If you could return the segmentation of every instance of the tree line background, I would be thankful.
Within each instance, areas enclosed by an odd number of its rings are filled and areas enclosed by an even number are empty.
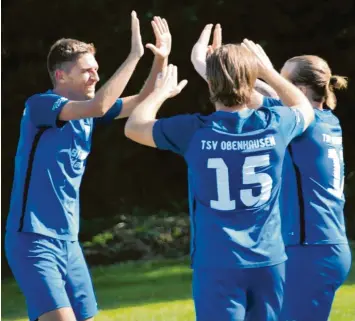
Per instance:
[[[190,82],[179,96],[167,102],[159,113],[159,117],[180,113],[200,111],[205,114],[214,110],[209,101],[207,86],[194,70],[190,61],[190,52],[206,23],[221,23],[223,30],[223,43],[239,42],[245,37],[260,43],[278,69],[292,56],[303,54],[316,54],[327,60],[335,74],[349,76],[349,90],[338,93],[338,107],[334,113],[340,118],[343,129],[346,176],[345,187],[347,199],[346,208],[347,229],[349,237],[355,239],[355,142],[354,110],[355,94],[354,86],[355,70],[355,9],[353,0],[299,0],[295,1],[273,0],[264,1],[240,0],[196,0],[192,1],[142,0],[121,1],[111,0],[6,0],[2,2],[2,150],[2,229],[3,233],[8,210],[13,176],[14,160],[19,134],[19,126],[26,98],[34,93],[46,91],[52,86],[46,69],[46,56],[52,43],[59,38],[68,37],[94,43],[97,49],[97,58],[100,68],[101,85],[105,82],[128,55],[130,48],[130,11],[136,9],[140,21],[143,43],[155,41],[150,22],[155,14],[167,19],[174,40],[170,61],[178,66],[180,79],[187,78]],[[109,126],[97,128],[93,140],[93,145],[81,189],[82,238],[90,264],[105,263],[156,256],[174,256],[188,253],[188,233],[186,168],[183,160],[169,152],[159,151],[136,144],[125,138],[123,132],[125,120],[119,120]],[[153,57],[152,53],[147,49],[123,95],[131,95],[139,91],[148,75]],[[6,275],[6,260],[2,260]]]

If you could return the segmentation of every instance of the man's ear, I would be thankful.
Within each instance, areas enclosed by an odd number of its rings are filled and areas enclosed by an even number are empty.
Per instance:
[[[58,69],[56,69],[55,72],[55,77],[56,83],[63,83],[65,81],[66,77],[64,70]]]
[[[300,86],[297,86],[302,92],[304,95],[307,95],[307,87],[302,85],[298,85]]]

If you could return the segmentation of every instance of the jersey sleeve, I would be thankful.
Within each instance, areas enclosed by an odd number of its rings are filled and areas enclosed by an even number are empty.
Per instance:
[[[278,127],[281,134],[284,138],[287,146],[291,141],[292,139],[300,135],[304,132],[304,122],[305,124],[304,118],[302,114],[299,110],[295,108],[283,107],[270,107],[269,110],[277,116],[278,120]]]
[[[31,120],[35,126],[40,127],[51,127],[55,128],[63,126],[64,122],[58,119],[60,113],[64,106],[69,100],[62,96],[51,93],[45,93],[43,94],[37,94],[29,98],[26,102],[26,108],[29,113]]]
[[[172,117],[160,119],[155,122],[153,129],[153,138],[157,148],[165,150],[169,150],[181,155],[184,155],[188,148],[191,140],[196,131],[200,128],[201,123],[197,115],[180,115]]]
[[[266,108],[270,107],[279,106],[283,106],[283,104],[281,100],[269,97],[264,96],[263,99],[263,100],[262,106],[264,107],[268,107]]]
[[[108,110],[104,116],[96,118],[94,118],[94,122],[96,123],[105,124],[109,123],[119,116],[122,110],[122,109],[123,102],[121,98],[117,99],[114,105]]]

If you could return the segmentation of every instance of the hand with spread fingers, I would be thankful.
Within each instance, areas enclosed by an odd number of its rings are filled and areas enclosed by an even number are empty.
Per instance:
[[[254,54],[258,61],[258,78],[265,78],[265,75],[270,73],[270,71],[274,71],[274,68],[269,58],[263,49],[259,44],[255,44],[252,40],[244,39],[242,45],[243,47],[247,48],[250,52]]]
[[[146,48],[148,48],[152,51],[155,56],[158,56],[162,58],[162,59],[166,59],[169,55],[171,51],[172,42],[172,38],[170,33],[168,24],[166,20],[167,19],[163,19],[160,17],[154,17],[153,21],[151,22],[155,36],[156,40],[156,44],[154,45],[150,43],[146,44]]]
[[[212,45],[209,45],[210,38],[212,30],[213,25],[208,23],[203,30],[198,40],[194,46],[191,53],[191,60],[193,65],[195,69],[200,75],[202,77],[206,80],[206,56],[211,53],[215,50],[222,45],[222,29],[220,24],[217,24],[214,29],[213,36],[213,40]]]
[[[177,66],[170,64],[165,68],[164,72],[158,75],[155,86],[155,91],[157,91],[164,96],[165,99],[171,98],[179,94],[186,85],[187,84],[187,80],[182,80],[178,85],[178,75]]]

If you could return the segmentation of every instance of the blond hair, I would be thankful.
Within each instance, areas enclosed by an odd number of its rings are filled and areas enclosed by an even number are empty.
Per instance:
[[[337,101],[334,91],[336,89],[347,89],[347,77],[332,75],[331,69],[326,61],[318,56],[310,55],[303,55],[291,58],[285,63],[295,63],[296,65],[288,79],[296,85],[304,85],[309,87],[312,91],[312,99],[317,102],[325,103],[330,109],[335,109]]]
[[[225,106],[230,107],[237,105],[243,105],[249,103],[256,79],[258,70],[256,58],[245,48],[240,45],[234,44],[228,44],[220,47],[211,53],[207,58],[206,62],[207,66],[206,71],[207,79],[209,83],[211,95],[210,99],[213,103],[220,102]]]

